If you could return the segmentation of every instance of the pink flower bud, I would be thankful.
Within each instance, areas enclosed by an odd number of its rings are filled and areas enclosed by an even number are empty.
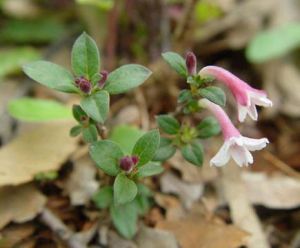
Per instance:
[[[197,59],[194,53],[192,52],[188,52],[186,56],[186,66],[189,74],[191,75],[195,75],[197,72]]]
[[[105,70],[104,70],[100,72],[101,78],[98,82],[99,89],[100,88],[104,87],[104,86],[108,76],[108,72]]]

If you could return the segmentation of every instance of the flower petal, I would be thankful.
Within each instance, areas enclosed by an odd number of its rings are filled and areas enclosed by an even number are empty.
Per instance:
[[[242,146],[235,144],[230,147],[230,153],[234,161],[241,167],[245,165],[247,167],[250,162],[250,164],[253,163],[253,158],[250,152],[243,146]]]
[[[255,139],[246,137],[242,137],[244,144],[245,147],[250,151],[254,151],[263,149],[269,142],[267,138]]]
[[[238,104],[238,119],[240,122],[244,122],[246,118],[248,111],[248,107],[246,106],[244,106],[240,104]]]
[[[251,104],[248,108],[248,113],[251,118],[256,121],[257,121],[258,117],[258,115],[256,107],[254,103],[252,101]]]
[[[210,161],[210,165],[213,166],[213,165],[219,167],[223,166],[224,165],[229,161],[230,157],[229,148],[230,144],[226,141],[225,142],[218,152],[217,153]]]

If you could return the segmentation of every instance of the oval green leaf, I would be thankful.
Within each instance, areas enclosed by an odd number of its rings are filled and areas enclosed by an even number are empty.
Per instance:
[[[187,72],[185,60],[183,57],[178,54],[174,52],[164,52],[166,53],[162,53],[162,56],[165,61],[180,75],[185,78],[186,78],[188,74]]]
[[[114,184],[113,188],[114,192],[114,200],[115,204],[120,205],[118,204],[123,204],[131,202],[136,196],[137,194],[137,186],[134,181],[133,181],[126,176],[125,174],[121,173],[119,173],[116,178]]]
[[[8,111],[13,117],[22,121],[35,122],[46,121],[66,119],[72,119],[72,114],[70,108],[67,107],[57,102],[50,100],[45,100],[26,97],[10,101],[8,107]]]
[[[195,141],[191,144],[188,144],[181,148],[181,151],[184,158],[189,162],[197,166],[201,166],[203,163],[203,149],[202,145],[199,141]]]
[[[36,61],[31,63],[30,63],[23,66],[23,70],[27,76],[41,84],[48,87],[59,91],[71,93],[78,92],[78,90],[74,84],[74,79],[72,75],[69,71],[62,67],[56,64],[50,62],[44,61]]]
[[[221,106],[225,106],[226,100],[226,96],[224,92],[221,88],[213,86],[210,86],[199,90],[200,95],[205,98]]]
[[[154,156],[159,146],[160,142],[160,135],[158,130],[154,129],[154,130],[148,132],[141,137],[136,143],[133,149],[133,150],[132,154],[138,156],[139,158],[138,166],[142,166],[143,165],[150,161]]]
[[[92,95],[88,96],[82,100],[80,104],[82,108],[88,115],[90,117],[97,122],[102,123],[104,123],[107,118],[109,111],[109,95],[107,91],[102,90]]]
[[[136,87],[137,87],[146,81],[151,74],[152,73],[150,70],[143,66],[135,64],[128,64],[130,65],[125,65],[120,67],[109,74],[104,88],[106,90],[111,94],[118,94],[126,92]]]
[[[89,151],[92,158],[96,163],[98,167],[102,169],[103,171],[109,175],[114,176],[115,176],[120,172],[119,163],[120,158],[124,156],[123,152],[117,144],[111,141],[107,140],[102,140],[96,142],[91,145]]]
[[[88,79],[91,80],[94,75],[99,72],[100,68],[100,57],[98,48],[95,42],[90,36],[85,33],[83,33],[78,37],[73,46],[72,51],[71,57],[72,65],[73,70],[76,76],[84,76]]]

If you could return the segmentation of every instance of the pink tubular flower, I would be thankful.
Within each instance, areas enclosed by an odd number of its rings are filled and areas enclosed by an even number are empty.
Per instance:
[[[253,163],[253,157],[250,151],[260,150],[264,148],[269,142],[267,138],[255,139],[244,137],[240,133],[235,127],[225,112],[221,107],[206,99],[201,99],[199,102],[200,106],[207,108],[212,112],[218,121],[220,125],[224,138],[224,143],[216,155],[211,159],[210,164],[219,167],[225,165],[229,161],[230,157],[241,167],[244,165],[247,166]]]
[[[224,84],[230,89],[236,100],[238,107],[238,118],[240,122],[243,122],[248,114],[253,120],[257,120],[258,114],[257,115],[256,105],[266,107],[272,107],[272,101],[267,98],[266,92],[252,88],[252,87],[228,71],[220,67],[214,66],[206,66],[200,70],[199,75],[202,77],[208,76],[212,76],[219,81]]]

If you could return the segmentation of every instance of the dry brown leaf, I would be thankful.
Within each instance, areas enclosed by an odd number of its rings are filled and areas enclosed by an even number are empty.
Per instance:
[[[66,183],[65,189],[71,200],[71,204],[75,206],[78,205],[83,205],[89,201],[92,195],[96,192],[99,187],[99,182],[95,179],[97,171],[96,166],[88,156],[85,156],[74,162],[74,167],[72,172]]]
[[[156,227],[160,229],[166,230],[174,233],[182,248],[189,248],[193,247],[202,248],[232,248],[239,247],[245,244],[246,237],[248,236],[246,232],[232,225],[228,225],[224,224],[219,221],[207,220],[200,214],[196,214],[194,213],[181,220],[171,221],[162,221],[158,223]]]
[[[27,185],[14,186],[10,186],[4,187],[0,189],[0,229],[11,221],[21,223],[33,219],[37,214],[41,212],[43,208],[46,203],[46,198],[31,184],[25,184]]]
[[[166,210],[166,219],[169,220],[176,220],[181,218],[185,215],[185,211],[183,209],[182,205],[178,199],[176,197],[168,195],[165,195],[157,193],[154,197],[155,200],[158,205]]]
[[[138,248],[136,244],[133,241],[127,240],[119,236],[116,232],[112,231],[111,230],[108,234],[108,240],[109,246],[107,247],[114,248]]]
[[[194,184],[184,182],[177,177],[173,174],[169,172],[166,172],[160,179],[161,188],[162,192],[167,193],[172,193],[177,194],[180,198],[182,202],[185,207],[190,208],[194,202],[198,200],[202,196],[204,188],[203,184],[201,183],[192,183]]]
[[[242,178],[246,186],[247,194],[251,202],[255,204],[260,204],[270,208],[288,209],[295,208],[300,206],[300,181],[290,177],[281,174],[268,176],[264,173],[244,172],[242,174]]]
[[[177,242],[174,235],[171,233],[164,230],[155,229],[142,226],[139,230],[139,231],[135,239],[136,243],[137,243],[138,247],[147,248],[176,248],[178,247]]]
[[[1,248],[10,247],[20,247],[17,245],[22,242],[22,246],[23,244],[25,239],[29,237],[34,233],[35,229],[33,225],[28,223],[27,224],[17,225],[10,226],[1,231],[0,240],[0,246]]]
[[[75,124],[72,122],[64,122],[55,122],[47,124],[44,124],[34,130],[24,134],[22,134],[0,150],[0,186],[11,185],[16,185],[27,182],[32,180],[37,173],[57,170],[77,147],[77,139],[73,138],[69,136],[69,130]]]

